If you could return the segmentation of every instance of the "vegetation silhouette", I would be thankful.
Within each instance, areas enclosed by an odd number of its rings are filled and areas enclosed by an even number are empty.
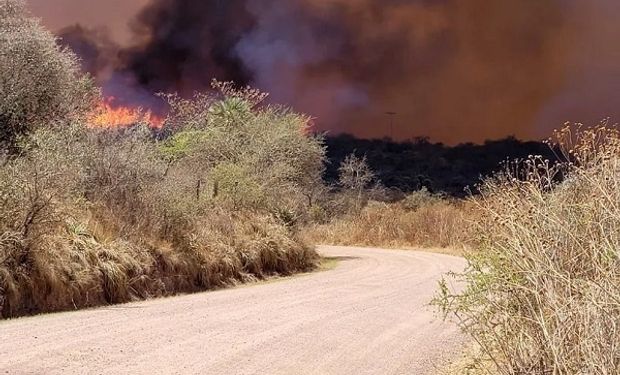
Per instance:
[[[328,161],[325,179],[330,183],[338,180],[339,173],[338,168],[349,155],[354,154],[359,157],[364,157],[382,185],[392,190],[406,194],[424,188],[433,193],[441,193],[458,198],[467,196],[470,192],[477,193],[476,186],[482,178],[493,175],[509,162],[526,159],[531,155],[539,155],[551,161],[557,161],[557,154],[543,141],[522,141],[512,137],[499,140],[487,141],[482,144],[465,143],[454,146],[431,142],[426,137],[400,142],[387,138],[379,139],[361,139],[349,134],[342,135],[325,137]]]

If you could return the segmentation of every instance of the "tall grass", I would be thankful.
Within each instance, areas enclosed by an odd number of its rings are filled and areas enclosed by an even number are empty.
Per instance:
[[[140,243],[118,238],[111,240],[98,238],[95,233],[99,224],[72,222],[63,223],[52,232],[33,241],[24,240],[19,234],[4,232],[0,236],[0,304],[2,316],[7,317],[125,302],[147,298],[212,289],[274,275],[284,275],[313,268],[317,256],[313,249],[291,235],[285,228],[269,218],[250,214],[233,214],[222,212],[209,215],[209,221],[202,223],[202,229],[191,234],[182,245],[164,242]]]
[[[470,229],[470,210],[467,202],[454,202],[440,197],[436,197],[422,191],[413,194],[402,201],[394,203],[388,203],[372,201],[362,209],[352,211],[325,224],[315,225],[308,229],[306,235],[312,242],[326,244],[364,246],[391,248],[430,248],[459,253],[466,247],[471,234]]]
[[[470,268],[460,277],[466,284],[466,289],[458,294],[443,284],[441,297],[436,301],[449,313],[457,317],[463,328],[483,348],[483,355],[477,360],[494,374],[620,374],[620,135],[616,129],[604,124],[590,129],[564,129],[556,134],[556,141],[568,161],[561,166],[552,166],[546,161],[534,156],[524,163],[518,174],[508,173],[486,182],[481,196],[475,200],[483,215],[479,226],[480,246],[469,258]]]

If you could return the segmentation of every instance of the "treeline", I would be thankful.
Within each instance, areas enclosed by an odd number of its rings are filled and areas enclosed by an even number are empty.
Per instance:
[[[502,164],[518,159],[523,160],[532,155],[539,155],[552,161],[558,159],[553,150],[544,142],[521,141],[512,137],[501,140],[488,141],[481,145],[469,143],[453,146],[449,146],[439,143],[432,143],[423,138],[411,141],[397,142],[387,139],[360,139],[350,135],[340,135],[326,138],[328,164],[325,177],[328,182],[338,181],[340,163],[350,154],[365,157],[368,164],[375,174],[376,179],[385,187],[406,193],[417,191],[425,188],[432,193],[443,193],[455,197],[463,197],[468,195],[470,190],[475,193],[482,177],[487,177],[502,169]]]

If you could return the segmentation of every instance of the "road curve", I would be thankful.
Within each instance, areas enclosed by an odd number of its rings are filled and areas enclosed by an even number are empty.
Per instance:
[[[437,288],[437,281],[445,271],[464,269],[464,259],[443,255],[406,251],[334,247],[321,247],[320,251],[327,256],[340,258],[339,265],[333,270],[305,275],[282,281],[232,289],[67,313],[45,315],[0,322],[0,374],[321,374],[432,374],[459,347],[460,337],[455,326],[442,322],[428,303]]]

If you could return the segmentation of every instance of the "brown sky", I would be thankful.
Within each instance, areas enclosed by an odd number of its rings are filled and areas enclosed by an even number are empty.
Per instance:
[[[127,41],[129,34],[127,25],[129,20],[150,0],[31,0],[27,0],[31,10],[35,15],[42,18],[44,24],[54,31],[72,24],[79,23],[93,27],[104,27],[108,28],[112,36],[118,41]]]
[[[287,4],[313,4],[317,14],[322,14],[319,5],[342,3],[342,22],[350,36],[347,47],[358,55],[350,56],[324,54],[326,37],[289,33],[300,24],[287,13],[280,19],[278,13],[260,6],[252,10],[259,19],[269,21],[247,38],[238,51],[252,69],[257,85],[271,92],[275,98],[315,115],[321,120],[336,118],[339,130],[370,137],[384,135],[389,123],[384,111],[399,111],[394,125],[396,138],[429,135],[432,139],[451,142],[497,138],[512,134],[524,138],[543,138],[565,121],[594,122],[606,116],[620,121],[620,29],[617,19],[620,14],[620,0],[460,0],[393,2],[403,7],[384,7],[384,16],[391,21],[382,25],[375,9],[383,0],[280,0],[264,3]],[[42,18],[45,25],[54,30],[78,23],[91,27],[106,27],[115,40],[129,44],[129,22],[149,1],[167,11],[175,2],[164,0],[26,0],[34,14]],[[390,53],[369,54],[366,46],[389,38],[392,33],[405,40],[406,49],[389,49]],[[341,97],[353,101],[367,100],[375,112],[347,111],[333,104]],[[318,53],[320,58],[301,65],[280,66],[280,62],[297,61],[310,51]],[[358,98],[355,94],[365,85],[370,87],[368,98]],[[437,49],[430,43],[450,36],[449,43],[437,43]],[[263,4],[255,0],[247,0],[250,5]],[[372,74],[363,74],[369,67]]]

